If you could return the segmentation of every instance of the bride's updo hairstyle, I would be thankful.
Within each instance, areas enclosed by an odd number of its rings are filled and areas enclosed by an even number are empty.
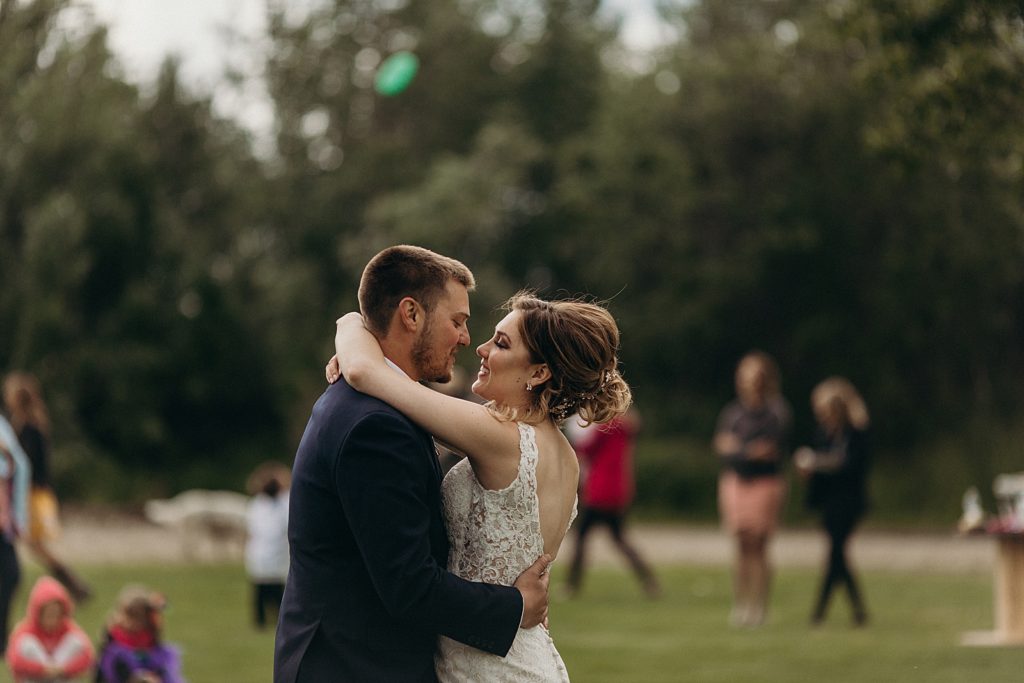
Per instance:
[[[531,391],[532,402],[524,418],[528,420],[550,417],[559,422],[576,413],[583,424],[605,423],[624,413],[632,402],[631,391],[617,369],[618,364],[619,330],[613,317],[603,306],[580,300],[545,301],[523,290],[504,303],[504,311],[519,311],[520,332],[533,362],[546,363],[551,372],[551,378]]]

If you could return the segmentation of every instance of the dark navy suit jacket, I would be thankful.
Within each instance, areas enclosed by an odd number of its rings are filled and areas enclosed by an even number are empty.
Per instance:
[[[291,560],[276,636],[274,683],[399,682],[435,681],[433,658],[439,633],[482,650],[504,656],[515,638],[522,614],[522,597],[516,588],[468,582],[446,572],[448,543],[441,503],[441,473],[430,436],[389,405],[352,389],[343,379],[328,388],[315,405],[296,454],[290,498],[289,536]]]

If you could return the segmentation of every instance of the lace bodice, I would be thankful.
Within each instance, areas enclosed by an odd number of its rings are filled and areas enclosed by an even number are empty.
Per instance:
[[[536,468],[539,455],[534,426],[517,422],[520,436],[520,462],[516,479],[504,489],[486,490],[476,478],[468,461],[460,461],[446,476],[443,483],[443,499],[450,545],[448,570],[465,579],[495,584],[509,585],[544,552],[544,540],[541,533],[537,487]],[[567,529],[578,514],[575,500]]]
[[[444,479],[442,489],[450,547],[448,570],[461,577],[473,581],[509,585],[543,553],[544,545],[540,524],[536,469],[539,455],[534,427],[518,422],[520,441],[520,460],[516,479],[502,490],[487,490],[480,484],[467,460],[458,463]],[[437,678],[443,683],[569,683],[568,673],[548,631],[540,625],[529,629],[520,629],[507,655],[503,657],[481,651],[445,637],[440,637],[436,665]],[[567,529],[577,514],[575,500]]]

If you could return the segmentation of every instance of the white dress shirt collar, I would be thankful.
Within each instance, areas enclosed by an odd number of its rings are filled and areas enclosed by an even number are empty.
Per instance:
[[[393,369],[407,378],[412,379],[400,366],[395,363],[390,359],[385,356],[385,362]]]

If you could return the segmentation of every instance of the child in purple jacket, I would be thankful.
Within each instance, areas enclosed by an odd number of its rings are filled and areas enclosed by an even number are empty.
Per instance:
[[[178,649],[161,641],[162,612],[166,602],[162,595],[139,586],[130,586],[121,591],[117,607],[106,628],[106,642],[102,648],[97,680],[101,683],[184,683],[181,673],[180,658]]]

